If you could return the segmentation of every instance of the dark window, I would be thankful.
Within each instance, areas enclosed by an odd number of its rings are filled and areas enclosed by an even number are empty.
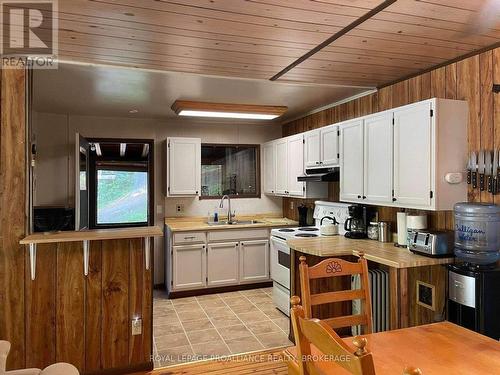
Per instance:
[[[226,194],[234,198],[260,197],[260,161],[259,156],[260,149],[259,145],[232,145],[210,144],[202,144],[201,151],[201,199],[218,198]]]

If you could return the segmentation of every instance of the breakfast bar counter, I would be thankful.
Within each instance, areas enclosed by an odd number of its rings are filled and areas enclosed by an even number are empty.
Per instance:
[[[437,258],[428,257],[414,254],[407,249],[395,247],[393,243],[386,243],[364,239],[349,239],[343,236],[337,236],[300,239],[296,238],[288,240],[287,243],[291,249],[295,250],[307,255],[313,255],[319,257],[333,257],[353,255],[357,255],[362,251],[366,259],[373,262],[396,268],[405,268],[435,265],[453,263],[453,257]]]
[[[434,258],[413,254],[408,249],[395,247],[393,243],[385,243],[364,239],[350,239],[338,235],[333,237],[299,238],[288,239],[287,243],[290,248],[291,294],[301,296],[299,271],[300,257],[305,255],[308,266],[312,266],[327,258],[338,257],[355,262],[361,252],[368,261],[370,269],[378,269],[386,272],[388,280],[389,308],[389,325],[390,329],[402,328],[435,322],[444,320],[446,297],[447,273],[445,265],[455,262],[453,257],[441,258]],[[311,286],[311,293],[322,293],[334,290],[340,290],[351,289],[351,277],[338,277],[322,281]],[[316,317],[320,319],[331,317],[351,314],[351,306],[345,303],[340,303],[335,306],[321,305],[316,307]]]

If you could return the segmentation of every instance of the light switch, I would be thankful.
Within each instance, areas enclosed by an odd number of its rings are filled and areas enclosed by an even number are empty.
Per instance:
[[[143,334],[142,333],[142,319],[140,318],[133,318],[131,324],[132,332],[132,336],[139,335]]]

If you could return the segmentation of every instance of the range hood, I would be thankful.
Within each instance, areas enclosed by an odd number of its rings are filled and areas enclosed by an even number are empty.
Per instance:
[[[298,176],[297,180],[300,182],[328,182],[339,181],[339,167],[331,167],[327,168],[316,168],[306,169],[304,175]]]

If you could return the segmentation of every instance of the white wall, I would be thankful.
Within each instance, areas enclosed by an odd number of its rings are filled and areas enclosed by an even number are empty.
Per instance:
[[[203,143],[258,144],[281,137],[281,128],[278,124],[246,123],[237,124],[229,122],[222,123],[197,119],[181,119],[165,120],[134,118],[101,117],[46,113],[39,112],[33,115],[33,134],[37,143],[35,205],[60,205],[73,206],[74,188],[74,165],[75,133],[80,133],[83,137],[96,138],[138,138],[155,140],[155,201],[156,207],[155,224],[162,226],[165,216],[179,216],[175,211],[175,206],[180,203],[185,207],[182,216],[206,216],[209,211],[212,213],[218,202],[214,200],[200,200],[196,198],[164,198],[165,171],[164,142],[167,137],[180,136],[201,138]],[[263,195],[261,198],[245,198],[232,200],[232,208],[240,214],[267,213],[282,213],[282,199]],[[155,243],[155,283],[163,283],[163,239],[157,239]]]

